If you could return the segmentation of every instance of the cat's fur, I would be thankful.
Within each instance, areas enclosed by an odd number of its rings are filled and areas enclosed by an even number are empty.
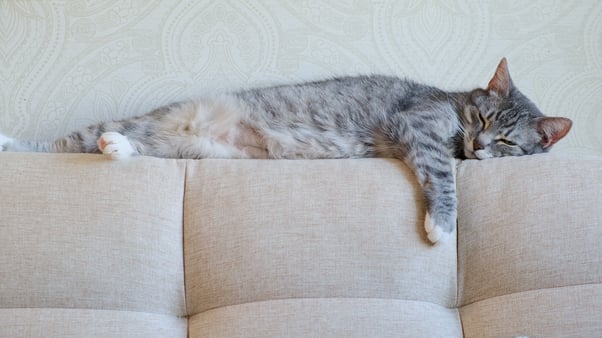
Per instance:
[[[454,176],[454,158],[484,159],[494,157],[543,153],[569,132],[571,121],[565,118],[546,117],[512,84],[505,59],[501,60],[487,88],[464,92],[449,92],[407,80],[384,76],[365,76],[337,78],[324,81],[249,90],[209,97],[162,107],[142,116],[94,125],[52,142],[37,142],[16,140],[0,135],[0,151],[26,151],[102,153],[113,159],[125,158],[136,154],[172,158],[258,158],[295,159],[385,157],[400,159],[413,169],[426,197],[427,209],[425,228],[432,243],[444,240],[455,228],[457,203]]]

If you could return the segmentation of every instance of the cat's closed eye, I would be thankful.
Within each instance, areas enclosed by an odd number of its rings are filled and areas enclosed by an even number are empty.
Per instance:
[[[504,138],[500,138],[495,140],[497,141],[495,142],[499,143],[504,144],[508,146],[514,147],[518,145],[514,142]]]

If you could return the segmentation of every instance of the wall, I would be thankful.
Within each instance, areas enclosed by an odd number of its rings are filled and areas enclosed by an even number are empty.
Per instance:
[[[568,139],[558,144],[555,151],[602,154],[602,29],[602,2],[595,0],[482,1],[478,0],[356,0],[334,1],[302,0],[217,0],[213,1],[133,0],[60,1],[56,0],[0,0],[0,129],[10,135],[27,138],[50,139],[96,121],[140,114],[159,105],[212,91],[311,79],[334,75],[376,72],[406,76],[448,89],[467,89],[477,86],[485,86],[501,57],[507,56],[515,83],[548,114],[571,117],[576,124]]]

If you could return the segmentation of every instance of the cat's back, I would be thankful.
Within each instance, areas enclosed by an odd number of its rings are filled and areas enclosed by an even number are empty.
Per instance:
[[[363,98],[366,99],[387,99],[385,98],[406,94],[419,85],[412,81],[393,76],[379,75],[358,75],[356,76],[346,76],[330,78],[321,80],[304,82],[292,84],[286,84],[240,91],[237,95],[247,101],[256,101],[273,99],[304,100],[302,101],[315,100],[327,100],[330,98],[334,100],[349,99],[359,100]]]
[[[436,89],[409,80],[393,76],[379,75],[360,75],[337,77],[323,80],[253,89],[240,91],[234,94],[249,113],[251,118],[255,120],[267,119],[271,120],[288,121],[294,120],[295,123],[307,123],[328,120],[348,121],[348,123],[373,122],[380,120],[386,115],[403,108],[410,107],[422,101],[422,97]]]

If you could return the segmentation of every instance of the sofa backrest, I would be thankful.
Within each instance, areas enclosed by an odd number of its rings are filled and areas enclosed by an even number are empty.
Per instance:
[[[0,154],[0,337],[279,337],[283,336],[508,337],[523,335],[534,337],[587,337],[602,332],[602,248],[602,214],[599,209],[602,177],[602,158],[562,158],[549,155],[461,162],[457,175],[459,206],[457,235],[444,245],[430,246],[423,230],[424,200],[411,172],[398,161],[382,159],[298,161],[226,160],[183,161],[140,157],[121,162],[107,161],[99,155]]]
[[[457,182],[460,207],[458,216],[459,286],[462,321],[466,337],[511,337],[521,335],[533,337],[598,337],[602,332],[602,179],[602,157],[562,157],[552,154],[516,158],[504,158],[491,161],[464,161],[459,169]]]
[[[187,337],[185,298],[182,247],[182,215],[185,162],[146,158],[136,161],[110,162],[99,156],[2,153],[0,157],[0,185],[2,193],[0,205],[0,337]]]
[[[455,244],[433,247],[427,243],[422,226],[424,211],[421,194],[410,171],[398,161],[382,159],[378,160],[312,161],[236,161],[204,160],[190,163],[187,172],[184,219],[186,282],[191,337],[299,337],[355,337],[398,336],[402,331],[409,337],[427,336],[434,337],[443,332],[448,337],[461,336],[461,327],[456,306],[456,248]]]

